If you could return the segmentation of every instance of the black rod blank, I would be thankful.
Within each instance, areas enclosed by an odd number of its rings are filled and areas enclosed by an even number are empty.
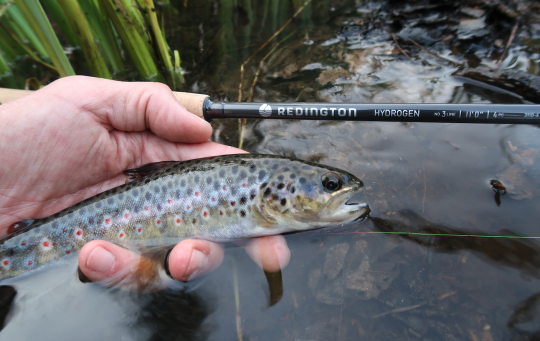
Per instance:
[[[462,123],[489,123],[512,124],[540,124],[540,105],[508,104],[369,104],[347,103],[249,103],[213,102],[206,98],[204,105],[204,116],[207,121],[214,119],[231,118],[295,119],[310,120],[363,121],[416,122]]]

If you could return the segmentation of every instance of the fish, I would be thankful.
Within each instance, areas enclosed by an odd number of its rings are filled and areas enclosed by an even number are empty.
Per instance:
[[[93,240],[105,240],[130,249],[161,248],[174,245],[183,239],[196,238],[214,241],[224,241],[315,229],[351,222],[366,217],[369,213],[369,205],[362,203],[349,203],[349,199],[363,187],[362,181],[348,172],[329,166],[282,156],[255,154],[238,154],[183,161],[167,161],[149,164],[136,169],[125,170],[126,184],[108,190],[45,218],[23,220],[10,226],[6,237],[0,240],[0,281],[22,275],[45,267],[66,258],[75,256],[86,243]]]

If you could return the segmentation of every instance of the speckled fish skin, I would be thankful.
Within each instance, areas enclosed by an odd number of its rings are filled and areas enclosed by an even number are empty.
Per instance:
[[[281,156],[241,154],[214,157],[180,162],[167,162],[148,165],[126,173],[138,178],[133,181],[90,198],[46,218],[37,220],[0,240],[0,280],[11,278],[54,263],[63,258],[75,255],[88,241],[100,239],[131,248],[170,246],[182,239],[195,238],[219,241],[275,234],[286,232],[312,229],[349,222],[365,214],[370,209],[364,204],[346,204],[347,200],[364,185],[353,174],[331,167]],[[340,183],[339,189],[330,191],[324,188],[329,176]],[[154,170],[143,177],[144,170]]]

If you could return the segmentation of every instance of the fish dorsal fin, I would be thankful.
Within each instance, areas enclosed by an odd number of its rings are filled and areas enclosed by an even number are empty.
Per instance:
[[[178,163],[178,161],[164,161],[162,162],[150,163],[135,169],[128,169],[123,172],[126,176],[126,183],[134,181],[145,177],[150,175],[157,174],[169,169],[174,165]]]
[[[12,234],[28,227],[36,220],[34,219],[23,219],[25,220],[18,221],[10,225],[7,230],[8,235],[10,235]]]

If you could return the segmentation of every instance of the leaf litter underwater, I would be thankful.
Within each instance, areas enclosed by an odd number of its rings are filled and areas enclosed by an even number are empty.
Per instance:
[[[79,282],[74,273],[75,265],[53,269],[17,282],[18,295],[0,339],[56,339],[75,334],[79,340],[97,338],[219,340],[238,339],[237,311],[243,339],[276,340],[536,340],[540,332],[539,290],[540,246],[536,240],[517,238],[474,238],[467,235],[538,237],[540,173],[538,126],[397,123],[249,120],[246,127],[243,144],[248,152],[284,155],[335,166],[359,177],[364,183],[364,195],[372,210],[371,219],[353,226],[286,235],[292,262],[282,271],[283,297],[276,305],[268,307],[269,290],[264,274],[237,245],[227,245],[225,261],[217,271],[192,283],[174,285],[156,293],[138,294]],[[527,10],[531,3],[490,2],[370,2],[338,1],[330,5],[324,1],[293,21],[280,39],[297,32],[278,46],[265,62],[253,91],[253,102],[321,102],[408,103],[524,103],[535,100],[534,85],[524,91],[501,87],[501,74],[481,72],[485,67],[495,70],[502,57],[500,68],[535,76],[538,71],[539,18],[536,10]],[[253,2],[251,10],[225,3],[213,13],[206,13],[207,3],[188,2],[189,15],[181,10],[182,34],[171,41],[171,49],[179,47],[184,60],[194,60],[186,69],[187,91],[205,93],[217,100],[237,100],[240,65],[294,13],[291,6],[282,20],[271,12]],[[237,120],[214,121],[214,141],[236,146],[240,140]],[[528,12],[510,47],[504,50],[516,21],[512,14]],[[250,85],[262,54],[245,67],[244,86]],[[494,178],[506,187],[506,194],[496,193],[490,183]],[[235,298],[234,268],[237,272],[238,294]],[[388,232],[405,234],[370,234],[357,232]],[[231,19],[218,15],[230,9]],[[221,25],[218,36],[213,33],[217,22]],[[247,89],[241,100],[248,100]]]

